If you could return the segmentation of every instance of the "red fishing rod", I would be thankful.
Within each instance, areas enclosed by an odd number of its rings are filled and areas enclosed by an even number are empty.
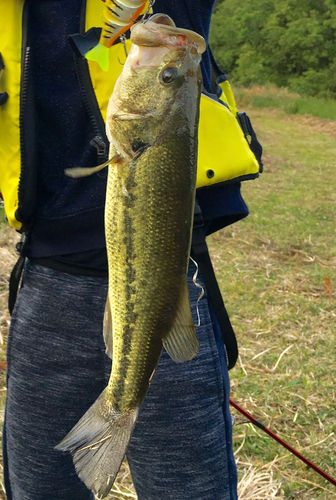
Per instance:
[[[251,423],[257,427],[262,430],[279,443],[293,454],[302,461],[308,466],[314,470],[324,478],[335,486],[336,486],[336,480],[308,459],[301,454],[291,446],[279,437],[262,423],[256,419],[248,412],[242,408],[235,402],[230,398],[230,404],[237,410],[247,418]]]

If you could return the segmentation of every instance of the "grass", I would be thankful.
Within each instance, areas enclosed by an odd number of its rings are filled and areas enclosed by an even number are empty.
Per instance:
[[[325,119],[336,120],[336,100],[330,99],[319,98],[311,96],[302,96],[298,94],[289,92],[286,88],[280,89],[271,85],[261,87],[257,86],[250,88],[235,88],[235,94],[241,103],[245,105],[247,104],[257,108],[272,107],[279,108],[290,114],[309,114],[313,116]]]
[[[336,477],[336,402],[335,379],[336,355],[336,314],[335,301],[336,279],[336,192],[335,188],[336,122],[304,116],[289,115],[282,109],[248,107],[248,111],[265,151],[265,171],[259,179],[243,183],[242,191],[252,213],[248,218],[213,235],[209,240],[209,246],[225,301],[238,337],[240,356],[238,364],[231,372],[232,398],[284,439],[331,475]],[[280,498],[303,500],[331,500],[336,497],[336,489],[261,431],[248,424],[234,427],[234,443],[240,475],[240,500]],[[6,294],[9,268],[15,260],[13,232],[3,227],[0,243],[1,259],[0,273],[1,331],[0,362],[4,361],[4,350],[9,319],[6,310]],[[126,464],[108,500],[136,498]],[[5,371],[0,369],[1,405],[4,401]]]
[[[336,477],[336,401],[335,388],[336,342],[335,336],[336,326],[335,292],[336,286],[336,234],[335,230],[336,202],[335,181],[336,135],[330,129],[325,133],[325,122],[320,120],[309,121],[299,116],[289,116],[279,109],[263,109],[249,108],[248,113],[264,147],[265,155],[265,172],[257,181],[243,183],[243,194],[252,212],[247,219],[212,236],[209,242],[222,292],[238,336],[240,351],[240,362],[231,372],[233,398],[284,439],[331,475]],[[235,448],[244,443],[239,454],[254,464],[266,464],[274,460],[273,469],[282,480],[285,498],[306,499],[336,499],[336,489],[303,464],[265,434],[249,426],[237,426],[234,432]]]

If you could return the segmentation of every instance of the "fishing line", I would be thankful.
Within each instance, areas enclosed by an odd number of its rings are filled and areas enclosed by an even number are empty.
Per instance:
[[[136,19],[135,21],[132,15],[130,17],[134,24],[139,23],[146,23],[150,16],[149,14],[152,14],[152,12],[150,12],[152,8],[155,3],[155,0],[150,0],[146,11],[141,18],[141,20]]]
[[[196,305],[197,315],[198,321],[196,325],[194,326],[199,327],[201,323],[200,320],[200,315],[199,310],[198,303],[203,296],[204,294],[204,288],[197,282],[198,270],[199,268],[197,263],[190,255],[190,260],[192,261],[196,268],[196,270],[194,274],[192,279],[195,286],[201,289],[201,292],[197,300]]]
[[[130,17],[134,24],[139,23],[139,22],[146,23],[152,13],[151,10],[155,3],[155,0],[150,0],[146,12],[145,12],[140,20],[137,19],[135,20],[132,15]],[[126,58],[128,57],[128,53],[127,49],[126,42],[127,39],[125,34],[121,34],[119,38],[120,42],[124,45],[123,46],[125,53]],[[118,56],[118,60],[121,65],[122,65],[126,64],[121,62],[119,57]]]
[[[155,0],[150,0],[149,3],[148,7],[145,13],[142,18],[141,22],[142,22],[146,23],[150,16],[149,14],[152,14],[152,12],[150,12],[153,7],[155,3]]]
[[[250,420],[241,418],[242,417],[238,417],[231,415],[232,425],[232,426],[243,425],[241,424],[251,423]]]

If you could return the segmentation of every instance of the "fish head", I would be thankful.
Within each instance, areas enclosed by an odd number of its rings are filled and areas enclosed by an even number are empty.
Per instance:
[[[196,118],[202,85],[202,77],[200,67],[201,56],[206,47],[204,39],[195,32],[177,27],[169,17],[163,14],[157,14],[144,23],[138,23],[131,28],[131,36],[132,46],[110,100],[107,115],[107,135],[119,155],[129,161],[135,158],[147,148],[159,143],[168,133],[189,134],[195,135]]]

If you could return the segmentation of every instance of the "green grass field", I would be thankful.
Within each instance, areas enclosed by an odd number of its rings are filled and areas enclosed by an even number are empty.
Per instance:
[[[254,86],[250,88],[235,88],[234,91],[241,104],[250,105],[257,108],[279,108],[289,114],[309,114],[313,116],[325,119],[336,120],[336,100],[319,98],[311,96],[303,96],[296,93],[292,93],[286,88],[279,88],[270,84],[266,86]]]
[[[243,183],[243,194],[252,212],[247,219],[221,231],[209,238],[209,245],[224,298],[238,337],[240,352],[239,362],[231,372],[232,386],[232,398],[289,443],[336,478],[336,393],[335,389],[336,363],[336,295],[336,122],[304,116],[288,114],[288,110],[271,108],[249,107],[247,111],[264,147],[265,171],[258,180]],[[285,499],[305,500],[331,500],[336,497],[336,488],[321,478],[264,433],[247,424],[234,427],[234,445],[241,463],[253,464],[260,470],[273,470],[274,478],[281,481]],[[4,361],[4,349],[9,318],[5,310],[8,270],[15,257],[9,247],[13,247],[13,234],[6,229],[2,234],[0,245],[3,258],[0,270],[1,328],[3,343],[0,361]],[[119,486],[126,494],[114,493],[111,499],[135,498],[129,483],[130,479],[125,469],[125,489],[122,478]],[[258,500],[276,497],[267,495],[240,497]],[[0,385],[3,403],[5,377],[3,372]]]

